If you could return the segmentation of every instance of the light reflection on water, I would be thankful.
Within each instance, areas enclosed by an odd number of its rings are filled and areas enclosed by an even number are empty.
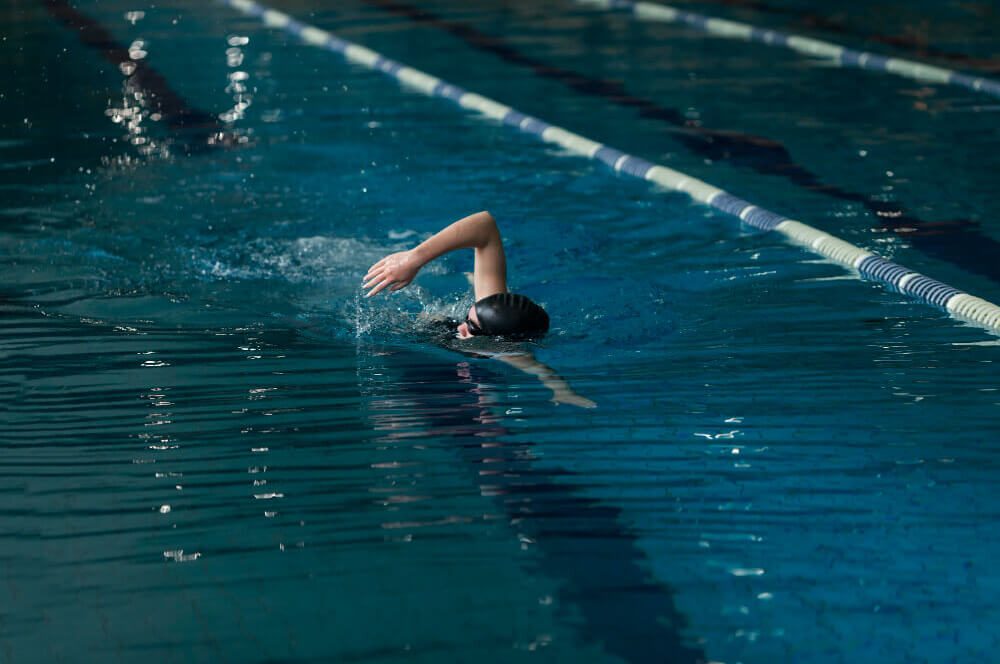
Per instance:
[[[135,39],[128,48],[127,52],[130,59],[119,63],[118,67],[123,77],[121,99],[115,106],[110,99],[106,114],[112,122],[122,127],[126,131],[121,140],[134,147],[136,154],[145,158],[167,158],[171,155],[167,141],[156,139],[148,130],[148,123],[161,121],[162,114],[149,108],[147,97],[150,92],[140,84],[136,84],[132,78],[137,69],[137,62],[147,58],[148,52],[144,49],[146,45],[142,39]],[[117,157],[112,163],[121,166],[127,166],[134,159],[127,153]]]

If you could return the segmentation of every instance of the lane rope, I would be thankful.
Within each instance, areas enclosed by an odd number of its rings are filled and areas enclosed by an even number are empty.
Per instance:
[[[375,51],[343,39],[317,27],[303,23],[284,13],[249,0],[218,0],[241,13],[259,18],[266,26],[292,33],[307,44],[340,54],[348,61],[393,77],[408,88],[428,96],[438,97],[559,146],[574,154],[603,162],[617,172],[655,183],[669,190],[684,193],[694,200],[737,218],[749,225],[762,230],[778,232],[793,242],[842,266],[918,300],[944,309],[955,318],[976,324],[1000,336],[1000,309],[997,305],[894,263],[825,232],[757,206],[710,184],[679,171],[637,157],[579,135],[486,97],[465,90],[439,78],[386,57]]]
[[[749,24],[700,14],[653,2],[626,0],[575,0],[580,4],[589,5],[610,10],[624,10],[644,21],[681,23],[718,37],[756,42],[770,46],[782,47],[811,56],[830,59],[842,66],[893,74],[923,82],[957,86],[1000,97],[1000,81],[906,59],[889,57],[870,52],[854,50],[837,44],[808,37],[759,27]]]

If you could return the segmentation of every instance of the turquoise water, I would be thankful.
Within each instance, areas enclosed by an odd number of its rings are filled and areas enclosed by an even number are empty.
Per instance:
[[[213,4],[131,5],[115,2],[23,5],[1,9],[0,188],[0,661],[479,661],[686,662],[993,661],[996,649],[1000,501],[993,486],[1000,460],[996,338],[689,202],[423,96]],[[275,5],[310,23],[617,148],[678,168],[989,300],[1000,301],[996,260],[997,105],[991,97],[853,70],[837,70],[782,52],[561,4],[434,2],[413,6],[372,0],[333,6]],[[418,313],[451,314],[468,306],[469,255],[449,255],[392,298],[363,301],[356,286],[369,264],[480,208],[494,212],[506,240],[512,285],[547,305],[554,331],[531,351],[599,407],[590,411],[559,404],[537,379],[443,339],[420,323]],[[895,54],[865,34],[913,35],[983,62],[996,52],[997,17],[982,3],[852,3],[826,16],[858,30],[809,33]],[[688,8],[792,30],[807,2],[781,2],[784,12],[685,2]],[[140,84],[129,87],[116,57],[140,50]],[[150,93],[169,101],[154,120]]]

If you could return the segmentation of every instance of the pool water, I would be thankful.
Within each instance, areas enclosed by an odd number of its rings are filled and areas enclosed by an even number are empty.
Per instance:
[[[722,215],[428,97],[213,3],[46,2],[0,8],[0,189],[0,661],[460,661],[689,662],[994,661],[997,652],[1000,434],[997,338]],[[683,171],[986,299],[1000,302],[996,177],[1000,156],[995,98],[826,64],[762,46],[709,38],[681,25],[643,23],[571,3],[352,0],[327,6],[284,0],[274,7],[415,67],[601,142]],[[455,315],[470,305],[468,252],[446,256],[400,293],[365,301],[357,287],[368,266],[384,254],[412,246],[452,220],[485,208],[498,219],[507,249],[511,285],[547,306],[554,330],[530,351],[598,407],[561,406],[537,379],[429,330],[422,314]],[[686,8],[772,27],[811,34],[858,48],[917,58],[871,35],[898,36],[967,58],[927,61],[990,74],[1000,20],[989,2],[853,2],[820,11],[804,0],[751,3],[682,3]]]

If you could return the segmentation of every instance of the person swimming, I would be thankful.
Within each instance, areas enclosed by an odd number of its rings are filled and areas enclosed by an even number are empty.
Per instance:
[[[550,323],[549,316],[543,308],[526,296],[508,292],[506,280],[506,260],[502,241],[496,221],[489,212],[483,211],[458,220],[411,250],[390,254],[372,265],[363,279],[363,289],[369,289],[365,297],[371,297],[386,289],[396,291],[405,287],[412,281],[423,266],[445,253],[464,248],[473,248],[475,252],[473,282],[475,301],[464,320],[455,327],[459,338],[465,339],[480,335],[503,337],[514,341],[540,337],[548,331]]]
[[[371,266],[364,277],[362,288],[368,290],[365,297],[371,297],[387,289],[391,292],[404,288],[412,281],[423,266],[445,253],[464,248],[473,248],[475,252],[473,283],[476,301],[470,308],[464,321],[455,321],[453,329],[459,339],[470,339],[476,336],[489,336],[515,341],[539,338],[549,330],[549,316],[542,307],[524,295],[511,293],[506,288],[506,262],[502,240],[496,222],[489,212],[483,211],[458,220],[412,249],[388,255]],[[495,359],[535,377],[553,393],[552,402],[587,408],[597,407],[595,402],[576,393],[566,380],[523,348],[515,351],[508,348],[493,352],[483,348],[476,348],[474,354]]]

